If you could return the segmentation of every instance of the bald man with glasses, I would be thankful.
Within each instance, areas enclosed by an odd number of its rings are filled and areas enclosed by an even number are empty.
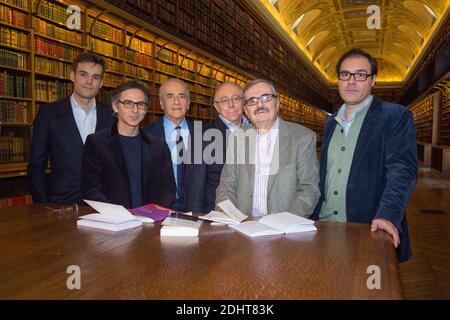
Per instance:
[[[305,217],[309,217],[312,213],[320,196],[318,164],[316,152],[316,133],[300,125],[282,120],[277,115],[279,104],[278,94],[271,83],[262,79],[257,79],[246,85],[243,92],[244,110],[251,123],[235,131],[229,138],[226,161],[220,179],[220,183],[217,189],[216,204],[225,200],[230,200],[240,211],[249,216],[260,217],[270,214],[285,211]]]

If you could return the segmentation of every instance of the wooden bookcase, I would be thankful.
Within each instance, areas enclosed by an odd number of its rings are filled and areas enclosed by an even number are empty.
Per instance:
[[[410,111],[412,112],[415,126],[416,130],[416,141],[424,143],[432,143],[433,113],[433,100],[431,95],[429,95],[424,98],[417,101],[410,106]]]
[[[131,79],[139,79],[148,85],[151,93],[151,107],[143,125],[159,119],[163,114],[159,104],[158,94],[161,83],[169,77],[178,77],[188,84],[191,96],[191,102],[188,118],[192,120],[212,121],[217,115],[213,102],[214,87],[225,81],[235,82],[242,87],[252,79],[248,74],[226,66],[220,61],[193,51],[163,37],[131,21],[96,7],[93,2],[61,0],[57,2],[44,0],[0,0],[0,167],[0,178],[25,176],[30,147],[32,122],[40,106],[66,97],[73,91],[73,85],[69,78],[73,59],[82,52],[91,51],[105,57],[106,65],[103,86],[97,98],[106,104],[110,103],[112,89],[124,81]],[[261,52],[244,41],[248,29],[255,31],[257,41],[270,41],[270,54],[279,59],[287,59],[287,52],[273,41],[266,31],[242,13],[243,19],[233,16],[237,11],[235,3],[228,1],[218,4],[214,2],[198,0],[195,7],[186,1],[138,1],[140,6],[160,19],[161,23],[169,25],[178,24],[178,35],[185,40],[202,41],[206,44],[213,45],[237,59],[241,64],[261,70],[265,67],[254,62],[261,57]],[[322,111],[295,99],[283,92],[280,96],[280,115],[285,119],[303,124],[318,133],[320,141],[326,114]],[[69,15],[66,10],[69,5],[78,5],[81,13],[81,28],[74,30],[67,29],[66,21]],[[223,24],[239,31],[241,37],[223,31]],[[176,19],[175,12],[182,15],[183,19]],[[243,51],[236,50],[234,46],[239,46]],[[225,39],[220,42],[213,39]]]
[[[450,146],[450,83],[446,82],[445,90],[442,94],[441,101],[441,113],[442,111],[441,120],[441,129],[440,133],[441,133],[440,141],[441,145]]]

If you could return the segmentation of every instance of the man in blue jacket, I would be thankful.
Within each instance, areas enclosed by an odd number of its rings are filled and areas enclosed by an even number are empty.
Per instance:
[[[399,261],[410,259],[411,251],[405,213],[406,208],[417,179],[417,162],[416,135],[411,112],[403,106],[384,102],[371,95],[371,89],[375,84],[377,72],[377,61],[364,51],[359,49],[352,49],[344,54],[337,63],[337,69],[339,92],[344,103],[338,112],[332,115],[325,124],[323,145],[320,162],[320,179],[321,197],[311,218],[330,221],[366,223],[371,225],[370,231],[383,230],[389,234],[397,250]]]

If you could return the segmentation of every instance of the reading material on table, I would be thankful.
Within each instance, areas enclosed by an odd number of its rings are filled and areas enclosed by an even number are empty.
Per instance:
[[[119,231],[140,226],[142,225],[142,221],[132,214],[122,206],[97,201],[87,200],[83,200],[99,213],[96,213],[80,216],[76,225],[114,231]]]
[[[294,233],[314,231],[318,229],[314,225],[314,221],[302,217],[286,212],[280,212],[282,213],[270,214],[262,218],[258,221],[248,221],[235,225],[231,225],[230,227],[250,237],[255,237],[269,235],[274,235],[288,233]]]
[[[225,200],[217,204],[224,212],[215,211],[211,211],[206,215],[198,217],[201,219],[232,225],[238,224],[245,220],[247,216],[243,214],[240,210],[235,207],[233,203],[229,200]]]
[[[202,225],[202,221],[197,221],[191,220],[184,218],[178,218],[168,217],[162,222],[162,226],[160,232],[161,236],[199,236],[199,231]]]
[[[145,217],[152,220],[148,222],[156,222],[161,221],[168,217],[168,216],[172,210],[167,208],[162,207],[156,204],[150,203],[152,204],[147,204],[142,206],[130,209],[128,210],[139,219],[141,218],[139,217]]]

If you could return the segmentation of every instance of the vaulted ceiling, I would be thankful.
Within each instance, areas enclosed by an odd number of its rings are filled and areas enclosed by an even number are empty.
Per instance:
[[[251,2],[256,3],[262,13],[278,23],[278,29],[285,33],[286,37],[298,47],[309,62],[313,65],[315,70],[320,73],[333,85],[337,80],[335,70],[337,60],[347,50],[354,47],[358,47],[367,51],[379,61],[379,69],[378,82],[390,84],[400,84],[405,81],[422,54],[429,44],[432,37],[439,29],[450,11],[450,0],[297,0],[258,0]]]

